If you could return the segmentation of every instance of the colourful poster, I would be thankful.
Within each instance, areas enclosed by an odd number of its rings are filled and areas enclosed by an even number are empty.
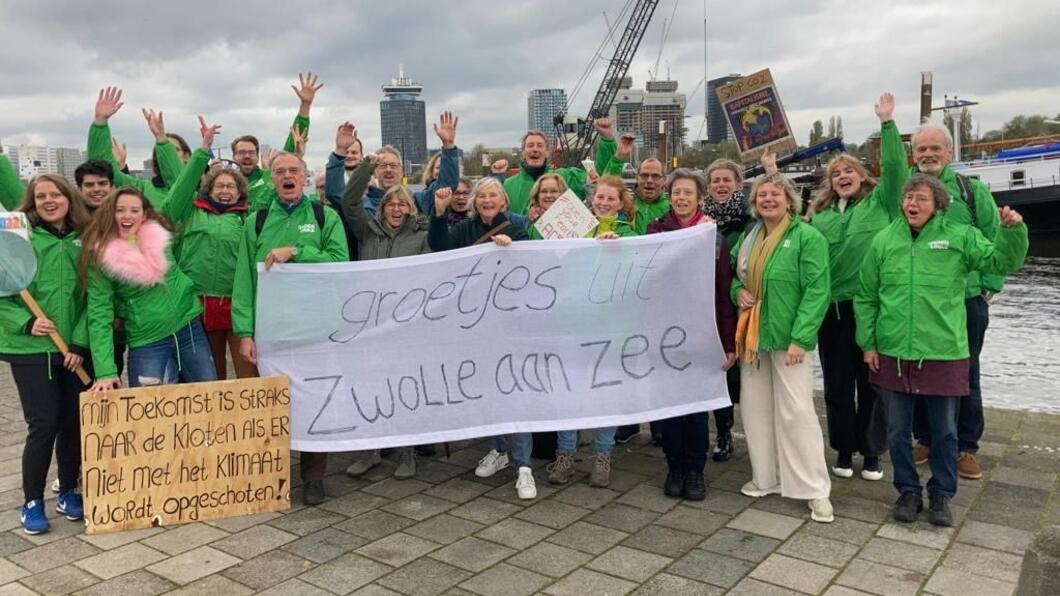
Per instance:
[[[778,154],[795,151],[796,143],[770,72],[766,69],[718,88],[717,93],[731,131],[741,153],[741,158],[746,162],[758,159],[767,148]]]

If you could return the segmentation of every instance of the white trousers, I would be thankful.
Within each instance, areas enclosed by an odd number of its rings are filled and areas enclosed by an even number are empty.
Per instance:
[[[780,486],[782,496],[797,499],[811,499],[829,497],[831,485],[824,454],[822,430],[814,407],[812,370],[809,355],[799,365],[785,366],[786,351],[760,352],[758,367],[741,363],[740,411],[752,467],[753,481],[758,488],[763,489]]]

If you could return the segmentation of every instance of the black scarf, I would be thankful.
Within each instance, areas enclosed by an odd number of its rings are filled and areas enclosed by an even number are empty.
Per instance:
[[[535,181],[547,172],[548,169],[547,162],[539,167],[532,167],[527,164],[524,161],[521,165],[521,169],[531,177]]]
[[[727,201],[720,203],[707,196],[701,204],[701,208],[705,214],[714,219],[719,229],[724,229],[734,222],[741,222],[747,218],[749,213],[746,199],[742,191],[735,191]]]

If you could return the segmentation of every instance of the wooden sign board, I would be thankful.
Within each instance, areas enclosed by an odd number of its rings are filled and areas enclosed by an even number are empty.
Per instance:
[[[598,226],[599,222],[578,196],[572,190],[567,190],[540,216],[535,224],[538,231],[544,239],[569,238],[582,238]]]
[[[290,505],[290,389],[287,376],[157,386],[80,394],[82,461],[82,483],[88,534],[171,525],[271,511],[286,511]]]
[[[768,149],[779,155],[795,151],[797,145],[769,69],[766,69],[717,88],[717,94],[731,131],[741,153],[741,159],[745,162],[757,160]]]

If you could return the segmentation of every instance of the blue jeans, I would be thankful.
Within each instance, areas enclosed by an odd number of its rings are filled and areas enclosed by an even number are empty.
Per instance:
[[[922,488],[917,471],[911,441],[913,414],[919,400],[925,409],[933,440],[929,460],[932,476],[927,485],[928,494],[940,494],[951,498],[957,491],[957,418],[958,398],[950,396],[922,396],[879,389],[880,397],[884,398],[887,407],[888,439],[894,474],[894,486],[900,493],[909,492],[921,493]]]
[[[596,429],[595,443],[594,444],[595,453],[607,455],[611,453],[615,444],[615,435],[618,427],[609,427],[605,428]],[[577,449],[577,435],[578,431],[572,430],[570,431],[557,431],[557,446],[558,451],[568,454],[574,453]]]
[[[128,358],[128,370],[129,386],[135,387],[183,382],[203,382],[216,380],[216,372],[207,338],[199,319],[195,318],[174,334],[150,344],[129,349]]]
[[[508,454],[511,461],[516,467],[529,467],[533,443],[531,433],[512,433],[514,434],[494,436],[489,438],[489,447],[503,454]]]

